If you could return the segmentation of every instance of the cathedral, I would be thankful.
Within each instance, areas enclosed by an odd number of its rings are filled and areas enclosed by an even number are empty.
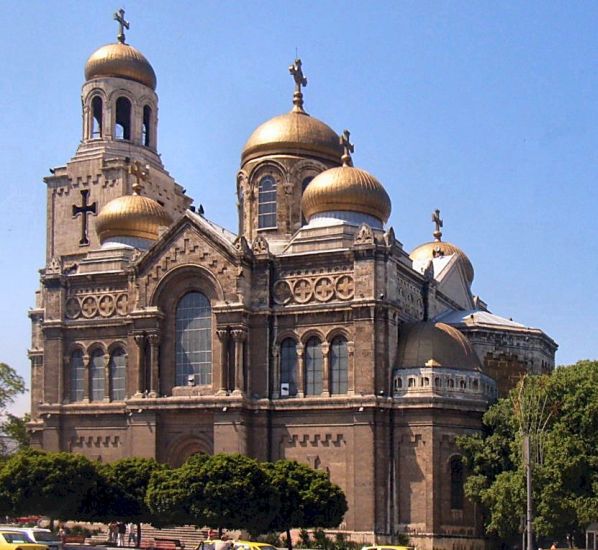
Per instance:
[[[72,159],[47,175],[47,253],[31,317],[32,420],[29,425],[34,446],[51,451],[71,451],[103,462],[139,455],[177,466],[194,453],[240,452],[262,460],[293,459],[323,470],[344,490],[350,507],[339,529],[357,540],[389,542],[402,532],[421,550],[482,548],[483,536],[478,514],[463,492],[464,472],[455,438],[479,430],[484,410],[526,373],[551,372],[557,344],[542,331],[495,315],[481,298],[472,294],[474,266],[460,247],[443,240],[440,211],[433,212],[432,239],[407,252],[388,223],[392,202],[382,183],[367,171],[354,165],[349,131],[340,134],[305,110],[303,91],[307,83],[299,58],[289,68],[289,110],[257,126],[242,148],[236,183],[239,222],[237,234],[210,221],[163,166],[159,152],[157,77],[146,57],[124,39],[129,25],[122,10],[114,15],[120,29],[116,42],[100,47],[86,60],[82,90],[82,139]]]

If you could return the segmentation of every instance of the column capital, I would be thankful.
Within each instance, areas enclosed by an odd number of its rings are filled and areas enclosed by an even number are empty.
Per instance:
[[[158,345],[160,339],[159,334],[155,333],[151,334],[148,334],[147,337],[148,341],[152,347]]]
[[[228,329],[217,329],[216,332],[218,338],[221,342],[225,342],[228,339],[229,333]]]
[[[237,329],[232,329],[231,332],[232,337],[235,342],[242,342],[246,340],[247,334],[247,330],[243,328],[235,328]]]
[[[145,343],[146,335],[142,333],[140,334],[134,334],[133,337],[137,346],[141,348],[144,344]]]

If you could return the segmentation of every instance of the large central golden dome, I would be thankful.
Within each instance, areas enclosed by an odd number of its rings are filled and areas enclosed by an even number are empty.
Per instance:
[[[255,158],[269,154],[305,154],[340,163],[342,152],[338,136],[328,125],[301,110],[294,110],[288,113],[277,116],[260,125],[251,135],[244,146],[242,153],[242,163]]]
[[[85,76],[86,80],[90,80],[100,77],[117,77],[135,81],[145,85],[155,90],[157,82],[155,73],[150,63],[141,52],[132,46],[119,42],[105,45],[101,47],[92,54],[87,61],[85,67]]]
[[[310,219],[313,215],[324,212],[345,211],[357,212],[370,215],[384,222],[388,220],[391,210],[391,201],[382,184],[373,176],[366,171],[352,166],[343,165],[329,169],[321,173],[310,182],[303,195],[302,202],[302,210],[306,219]]]
[[[158,238],[160,228],[173,224],[170,216],[160,204],[148,197],[133,194],[119,197],[106,204],[96,219],[95,229],[102,244],[108,239],[116,237],[131,237],[154,241]]]

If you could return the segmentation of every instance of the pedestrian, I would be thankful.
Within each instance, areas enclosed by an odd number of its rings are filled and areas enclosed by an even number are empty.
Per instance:
[[[108,524],[108,544],[111,545],[116,545],[117,541],[117,526],[116,522],[112,521]]]
[[[117,527],[118,538],[117,539],[117,546],[119,547],[123,547],[125,546],[125,542],[126,526],[124,522],[118,522]]]
[[[136,545],[137,532],[136,534],[136,526],[133,522],[129,522],[126,527],[128,536],[127,539],[127,543],[130,547],[133,542],[132,546]]]

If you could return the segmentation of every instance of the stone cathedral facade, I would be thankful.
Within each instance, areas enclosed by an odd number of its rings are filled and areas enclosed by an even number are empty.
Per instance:
[[[72,451],[104,462],[139,455],[178,466],[194,453],[241,452],[262,460],[295,459],[326,471],[346,493],[350,507],[340,528],[369,540],[389,541],[398,533],[407,533],[419,548],[474,548],[483,544],[476,512],[463,494],[464,473],[454,438],[478,430],[484,409],[526,372],[549,372],[554,366],[555,342],[542,332],[491,314],[484,301],[472,294],[473,266],[461,248],[442,240],[442,220],[436,211],[434,239],[408,252],[387,224],[392,200],[376,177],[353,165],[348,131],[341,136],[304,110],[303,91],[306,82],[299,59],[289,68],[295,87],[291,110],[259,125],[244,144],[236,181],[240,231],[237,235],[209,220],[163,166],[158,151],[158,102],[155,71],[145,57],[125,41],[123,12],[118,41],[100,48],[86,61],[82,97],[82,139],[72,159],[44,179],[47,186],[47,253],[31,318],[32,418],[30,426],[34,444],[42,449]]]

